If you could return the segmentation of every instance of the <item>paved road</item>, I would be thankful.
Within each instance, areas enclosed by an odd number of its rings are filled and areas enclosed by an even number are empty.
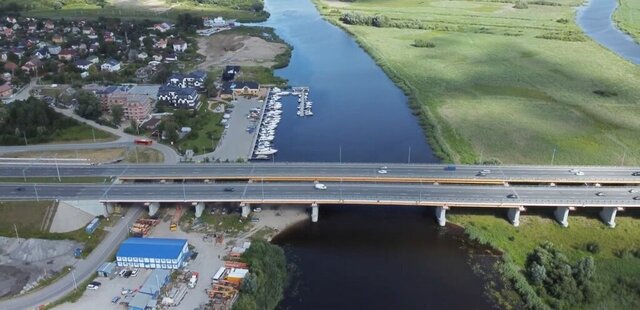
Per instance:
[[[80,261],[74,265],[74,270],[73,274],[68,274],[52,284],[41,289],[28,294],[6,300],[0,301],[0,309],[9,310],[33,309],[35,307],[55,301],[73,291],[74,287],[74,276],[78,285],[92,275],[100,264],[104,262],[114,253],[116,248],[128,235],[128,228],[142,212],[143,208],[131,208],[123,218],[114,226],[104,239],[91,253],[86,259]]]
[[[500,186],[392,184],[384,183],[326,183],[328,190],[316,190],[312,183],[258,183],[235,184],[233,192],[224,191],[230,184],[121,184],[105,185],[89,184],[45,185],[41,184],[21,185],[0,185],[0,199],[32,200],[36,199],[96,199],[115,202],[164,202],[223,201],[257,203],[263,202],[278,203],[376,203],[385,204],[469,206],[550,206],[603,207],[607,206],[622,207],[640,207],[640,200],[632,199],[640,194],[630,192],[632,187],[569,187],[517,186],[510,187]],[[516,194],[518,198],[507,198],[511,194]],[[596,196],[597,192],[602,192],[604,196]]]
[[[61,176],[103,176],[175,178],[235,178],[239,179],[246,178],[259,179],[263,177],[300,178],[338,178],[365,178],[383,181],[386,178],[391,180],[406,179],[419,179],[424,181],[435,180],[442,182],[459,179],[482,181],[490,180],[498,183],[521,181],[542,182],[609,183],[640,184],[640,176],[632,176],[633,172],[640,171],[638,167],[604,167],[590,166],[584,167],[550,166],[457,166],[455,171],[446,170],[446,165],[412,164],[389,164],[283,163],[219,164],[145,165],[103,165],[99,166],[61,165],[56,166],[50,163],[40,165],[30,164],[0,163],[0,177],[43,176],[56,176],[59,170]],[[486,176],[478,176],[478,171],[485,169],[492,171]],[[570,172],[571,168],[584,172],[584,176]],[[384,166],[387,173],[381,174],[379,169]]]
[[[134,146],[133,141],[138,137],[125,133],[121,130],[98,124],[93,121],[85,119],[77,115],[70,109],[63,109],[55,108],[56,111],[64,115],[72,118],[78,121],[107,132],[119,137],[117,140],[108,142],[88,143],[51,144],[39,144],[16,146],[4,146],[0,147],[0,154],[19,152],[38,151],[74,150],[98,149],[111,148],[126,148]],[[168,146],[158,143],[154,143],[151,147],[161,152],[164,156],[164,163],[171,164],[178,163],[181,156],[173,149]]]

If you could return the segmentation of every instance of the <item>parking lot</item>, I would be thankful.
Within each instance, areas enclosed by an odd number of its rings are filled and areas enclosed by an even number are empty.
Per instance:
[[[100,287],[96,290],[86,289],[83,295],[76,303],[66,303],[56,308],[63,309],[81,310],[92,309],[124,309],[126,306],[118,304],[123,299],[122,290],[134,290],[140,287],[152,270],[150,269],[139,269],[137,275],[126,278],[116,276],[112,278],[99,277],[94,280],[101,283]],[[117,303],[111,303],[115,296],[120,298]]]

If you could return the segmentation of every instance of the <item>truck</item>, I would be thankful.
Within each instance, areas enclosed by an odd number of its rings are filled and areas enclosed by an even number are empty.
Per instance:
[[[188,287],[192,289],[195,288],[195,287],[197,283],[199,274],[197,272],[193,272],[189,281],[188,286]]]
[[[85,230],[87,234],[91,234],[98,228],[100,223],[100,219],[98,218],[94,218],[85,228]]]
[[[147,139],[139,138],[134,140],[134,143],[140,145],[151,145],[153,142],[153,140]]]

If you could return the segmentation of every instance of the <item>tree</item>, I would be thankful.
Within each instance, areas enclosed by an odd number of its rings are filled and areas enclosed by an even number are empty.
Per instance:
[[[111,114],[113,123],[117,126],[120,126],[121,123],[123,118],[124,112],[123,106],[121,105],[115,105],[111,107]]]
[[[100,118],[102,114],[100,107],[100,102],[98,98],[92,93],[87,91],[81,90],[76,92],[74,98],[77,105],[75,111],[75,113],[87,119],[96,120]]]

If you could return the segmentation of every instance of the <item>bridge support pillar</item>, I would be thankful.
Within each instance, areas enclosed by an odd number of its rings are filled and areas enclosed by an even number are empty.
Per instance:
[[[311,205],[311,219],[313,223],[314,223],[318,222],[319,212],[319,207],[317,203],[315,203]]]
[[[157,212],[159,210],[160,204],[159,202],[153,202],[149,203],[149,216],[154,216]]]
[[[107,216],[112,213],[113,213],[114,209],[114,207],[113,203],[107,202],[105,203],[104,204],[105,209],[104,215]]]
[[[615,219],[617,212],[617,211],[621,210],[621,208],[613,207],[604,207],[600,212],[600,216],[601,218],[609,227],[614,228],[616,227]]]
[[[436,214],[435,212],[437,222],[439,226],[444,227],[446,224],[446,210],[450,209],[446,206],[441,206],[443,207],[437,207],[436,210]]]
[[[201,217],[203,212],[205,209],[205,203],[203,202],[198,202],[195,206],[195,214],[196,218],[200,218]]]
[[[568,217],[570,209],[569,207],[557,207],[554,213],[555,216],[557,221],[564,227],[568,227],[569,225],[568,221]]]
[[[250,205],[245,203],[241,203],[240,206],[242,209],[241,216],[245,218],[247,218],[249,215],[251,211]]]
[[[510,222],[511,222],[513,226],[518,227],[520,223],[520,219],[519,221],[521,211],[525,211],[524,210],[523,206],[518,208],[510,208],[508,211],[508,218]]]

